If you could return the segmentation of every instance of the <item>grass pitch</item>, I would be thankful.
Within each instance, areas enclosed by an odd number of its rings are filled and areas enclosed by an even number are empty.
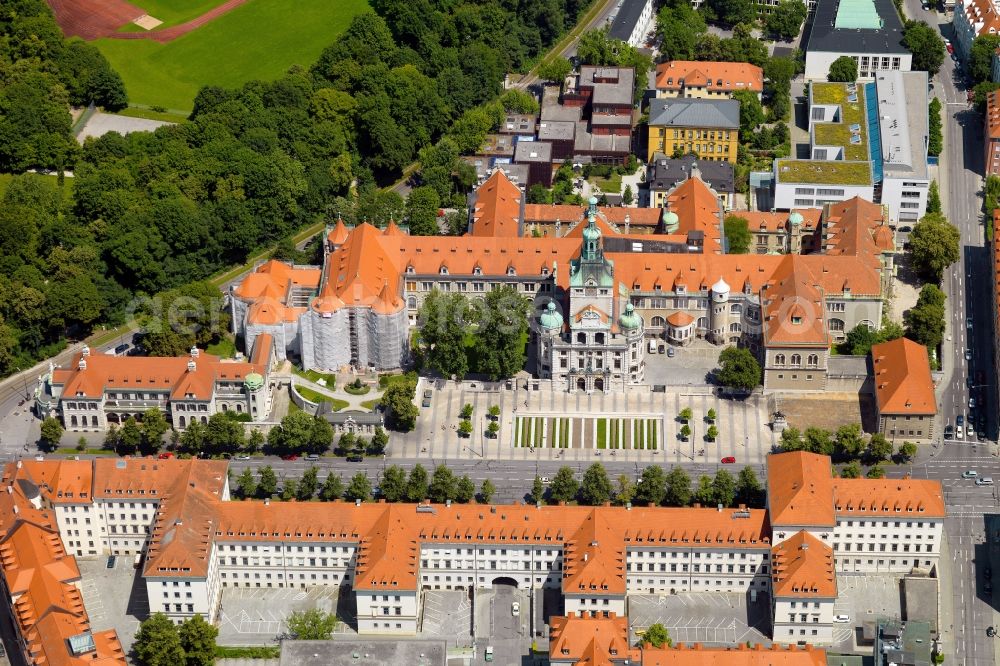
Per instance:
[[[100,39],[95,42],[125,81],[131,104],[161,107],[182,112],[190,112],[197,91],[205,84],[235,88],[252,79],[272,80],[280,76],[295,64],[307,67],[313,63],[325,47],[332,44],[355,16],[369,9],[367,0],[250,0],[245,4],[170,43],[162,44],[149,40]],[[189,20],[218,4],[218,0],[182,0],[178,2],[159,0],[140,0],[140,5],[155,17],[173,24]],[[169,5],[173,7],[172,14],[161,12]]]

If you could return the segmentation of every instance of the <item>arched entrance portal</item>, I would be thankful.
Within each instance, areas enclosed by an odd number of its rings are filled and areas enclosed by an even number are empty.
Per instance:
[[[581,377],[577,379],[576,385],[578,390],[586,390],[586,379],[582,377]]]
[[[604,391],[604,380],[601,378],[596,378],[594,381],[594,389],[597,391]]]
[[[494,587],[501,586],[510,587],[516,589],[518,586],[518,582],[514,578],[508,577],[498,577],[493,579],[492,584]]]

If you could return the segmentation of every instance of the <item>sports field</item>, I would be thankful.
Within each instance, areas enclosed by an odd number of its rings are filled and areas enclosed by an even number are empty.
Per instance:
[[[94,42],[124,79],[131,103],[187,112],[191,110],[195,94],[204,85],[238,86],[251,79],[276,79],[295,63],[307,67],[313,63],[325,47],[333,43],[355,15],[368,9],[367,0],[251,0],[168,44],[146,39],[101,39]],[[172,24],[185,21],[219,4],[218,0],[136,0],[137,4],[154,16]],[[161,15],[155,13],[169,5],[172,12]]]
[[[139,6],[149,15],[163,22],[158,28],[164,28],[191,20],[221,4],[225,0],[132,0],[132,4]],[[137,26],[131,26],[128,30],[143,31]]]

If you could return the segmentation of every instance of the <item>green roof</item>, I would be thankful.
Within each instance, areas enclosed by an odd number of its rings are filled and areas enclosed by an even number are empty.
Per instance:
[[[836,15],[834,29],[863,29],[878,30],[883,27],[883,23],[874,4],[873,0],[840,0]]]
[[[863,85],[857,86],[857,102],[848,102],[845,84],[837,83],[811,83],[812,103],[822,105],[839,105],[841,109],[840,122],[836,123],[817,122],[813,124],[813,140],[816,145],[843,146],[846,160],[866,161],[870,159],[868,144],[864,89]],[[850,126],[856,124],[860,126],[861,143],[852,144]]]
[[[776,167],[778,182],[792,183],[863,186],[872,184],[871,164],[866,161],[823,161],[801,160],[777,160]]]

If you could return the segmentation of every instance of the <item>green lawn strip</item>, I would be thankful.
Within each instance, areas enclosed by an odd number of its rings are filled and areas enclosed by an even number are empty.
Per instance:
[[[658,440],[657,431],[658,425],[656,420],[651,419],[647,421],[651,430],[651,437],[647,439],[647,443],[646,448],[654,450],[658,448]]]
[[[318,392],[303,386],[295,386],[295,390],[303,398],[309,401],[317,404],[323,402],[330,403],[332,411],[339,411],[350,405],[347,401],[337,399]]]
[[[267,2],[248,2],[218,17],[187,35],[166,43],[145,39],[126,39],[104,38],[94,42],[124,79],[130,100],[137,103],[187,111],[193,108],[193,100],[199,89],[207,84],[236,89],[252,79],[273,80],[285,74],[292,65],[307,67],[316,61],[323,49],[334,43],[355,15],[370,10],[366,0],[271,0]],[[172,15],[178,19],[193,12],[192,18],[202,13],[196,6],[216,5],[218,0],[190,0],[181,4]],[[155,12],[173,3],[160,0],[150,14],[158,18]]]
[[[279,646],[242,646],[238,647],[220,646],[215,646],[215,651],[214,656],[218,659],[278,659],[280,655],[281,650]]]
[[[64,455],[87,455],[110,456],[116,456],[116,451],[100,448],[86,448],[85,450],[81,451],[74,447],[61,447],[56,450],[57,453]]]
[[[563,418],[562,422],[560,438],[561,439],[560,448],[569,448],[569,418]]]
[[[618,419],[609,419],[609,425],[611,429],[610,443],[612,449],[616,449],[620,448],[620,435],[619,430],[621,421]]]
[[[320,380],[325,380],[325,387],[332,390],[336,387],[336,376],[322,373],[312,370],[304,370],[297,367],[293,366],[293,373],[315,383],[319,383]]]
[[[187,121],[187,114],[182,112],[156,111],[145,106],[138,105],[134,106],[130,106],[116,113],[116,115],[162,121],[174,123],[181,123]]]
[[[542,438],[544,426],[544,419],[540,417],[535,417],[534,447],[540,447],[542,443]]]
[[[607,419],[603,418],[596,419],[597,435],[597,449],[605,449],[607,445],[606,440],[606,431]]]
[[[374,399],[372,400],[361,402],[361,406],[370,410],[375,410],[380,403],[380,399]]]

